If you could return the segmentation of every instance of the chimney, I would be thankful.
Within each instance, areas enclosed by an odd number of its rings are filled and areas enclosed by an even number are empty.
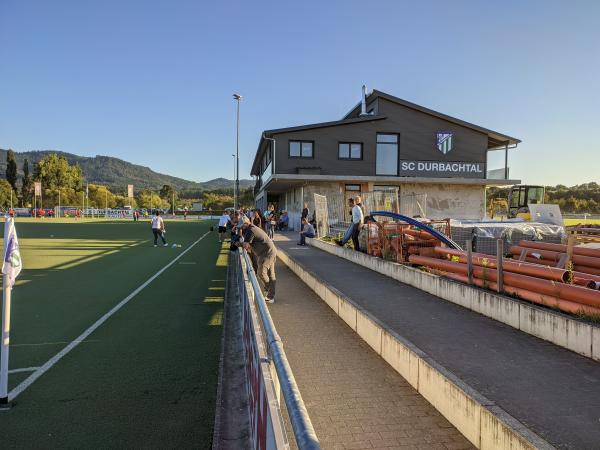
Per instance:
[[[361,108],[361,111],[359,115],[359,116],[363,116],[367,115],[366,106],[366,98],[367,94],[366,92],[367,90],[366,85],[363,85],[362,88]]]

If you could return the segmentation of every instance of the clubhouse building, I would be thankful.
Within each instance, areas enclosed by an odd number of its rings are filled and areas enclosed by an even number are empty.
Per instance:
[[[271,203],[290,213],[292,226],[296,227],[303,202],[313,203],[314,193],[325,195],[356,194],[381,190],[396,190],[400,198],[414,194],[427,194],[427,216],[433,219],[451,218],[468,219],[481,219],[486,215],[485,187],[491,185],[507,185],[518,184],[519,180],[509,180],[508,150],[515,148],[521,140],[429,109],[376,90],[368,94],[363,86],[362,100],[340,120],[264,131],[261,137],[251,171],[256,180],[254,193],[257,206],[264,208]],[[488,169],[488,154],[492,151],[504,151],[504,167],[494,170]]]

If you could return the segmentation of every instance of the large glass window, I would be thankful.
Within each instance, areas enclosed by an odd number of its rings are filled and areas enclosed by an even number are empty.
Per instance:
[[[342,142],[338,144],[338,159],[354,159],[358,160],[362,159],[362,143],[354,143]]]
[[[398,134],[382,134],[378,133],[377,136],[376,159],[376,175],[398,175]]]
[[[528,193],[527,196],[527,204],[543,204],[544,202],[544,188],[540,187],[529,187]]]
[[[309,141],[289,141],[289,157],[304,158],[313,158],[313,142]]]

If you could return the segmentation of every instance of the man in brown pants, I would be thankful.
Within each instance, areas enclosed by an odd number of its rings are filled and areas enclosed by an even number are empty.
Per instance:
[[[267,303],[274,303],[276,279],[275,271],[275,267],[277,251],[273,242],[266,233],[260,228],[252,224],[247,216],[244,216],[244,222],[242,226],[244,242],[243,245],[246,250],[252,252],[256,256],[258,268],[257,274],[264,287],[265,299]]]

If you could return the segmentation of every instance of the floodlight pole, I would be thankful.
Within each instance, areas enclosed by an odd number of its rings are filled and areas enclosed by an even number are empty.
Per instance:
[[[242,100],[242,96],[238,94],[233,94],[233,98],[237,103],[237,110],[236,133],[236,177],[235,181],[234,204],[234,208],[237,210],[239,207],[239,139],[240,117],[240,101]]]
[[[234,209],[236,209],[235,206],[236,202],[235,201],[236,196],[235,192],[235,188],[236,170],[236,155],[234,154],[230,155],[233,157],[233,178],[234,190],[233,188],[234,194]]]

